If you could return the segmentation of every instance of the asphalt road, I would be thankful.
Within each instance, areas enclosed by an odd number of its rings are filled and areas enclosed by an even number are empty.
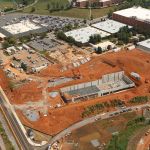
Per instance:
[[[21,146],[21,149],[24,150],[34,150],[34,149],[28,142],[25,136],[24,135],[24,134],[21,129],[16,119],[7,106],[4,105],[6,105],[5,102],[2,97],[0,97],[0,101],[1,107],[2,108],[4,112],[7,117],[7,118],[9,121],[11,125],[12,129],[16,135],[19,142]]]
[[[131,109],[130,112],[131,112],[139,110],[144,107],[146,106],[150,106],[149,104],[142,104],[144,105],[140,105],[131,107],[127,107],[123,109],[119,109],[115,111],[111,112],[103,113],[104,114],[99,114],[95,116],[85,119],[79,122],[74,124],[66,129],[59,133],[50,140],[52,141],[49,141],[49,144],[52,144],[58,140],[59,140],[69,134],[74,130],[82,127],[88,124],[95,122],[97,120],[107,119],[121,114],[127,112],[128,112],[130,111],[125,111],[121,113],[120,112],[124,110]]]
[[[0,97],[0,103],[2,108],[4,112],[7,117],[7,118],[10,122],[13,131],[14,131],[21,146],[22,150],[44,150],[48,145],[49,144],[52,144],[58,140],[59,140],[69,134],[74,130],[82,127],[88,124],[95,122],[95,121],[101,119],[99,120],[110,118],[117,115],[121,114],[121,110],[122,111],[125,110],[130,109],[130,111],[136,111],[137,109],[141,109],[142,107],[149,106],[149,104],[139,105],[140,106],[127,107],[123,109],[117,109],[116,111],[104,113],[103,114],[99,114],[95,116],[85,119],[77,123],[76,123],[69,127],[64,130],[52,138],[49,142],[49,143],[45,145],[41,147],[35,147],[29,144],[29,143],[21,129],[15,117],[7,105],[3,97]],[[124,111],[123,113],[129,111]]]

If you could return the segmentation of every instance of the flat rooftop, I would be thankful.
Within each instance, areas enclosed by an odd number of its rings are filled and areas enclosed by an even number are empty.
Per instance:
[[[0,33],[0,38],[5,38],[6,36],[4,34]]]
[[[30,31],[38,29],[42,28],[41,27],[33,23],[28,20],[24,20],[18,23],[7,25],[2,27],[2,28],[13,35],[14,35]]]
[[[65,33],[66,36],[70,36],[74,38],[77,42],[86,43],[89,41],[90,36],[95,35],[93,34],[97,34],[101,35],[102,38],[105,37],[109,36],[110,34],[101,30],[88,26],[89,27],[86,27],[75,30],[70,31]]]
[[[148,39],[144,41],[138,43],[139,46],[142,46],[150,49],[150,39]]]
[[[119,32],[120,28],[127,26],[128,25],[112,20],[108,19],[108,20],[97,23],[92,25],[92,27],[94,27],[101,30],[105,31],[112,34]],[[130,26],[129,26],[130,28],[132,27]]]
[[[133,7],[131,8],[130,8],[114,12],[114,14],[116,14],[126,17],[130,18],[135,17],[140,20],[143,20],[150,21],[150,10],[148,9],[147,9],[140,7]]]
[[[108,46],[109,45],[113,47],[115,46],[115,44],[109,41],[103,41],[105,42],[101,42],[97,44],[93,45],[93,46],[97,48],[97,47],[101,47],[103,49],[107,48]]]

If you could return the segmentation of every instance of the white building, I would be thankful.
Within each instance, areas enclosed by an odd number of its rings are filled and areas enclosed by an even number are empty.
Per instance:
[[[92,25],[92,27],[95,27],[96,28],[104,31],[112,34],[119,32],[120,28],[127,26],[126,24],[118,22],[118,21],[111,20],[107,19],[106,21],[103,21]],[[128,27],[131,28],[131,26]]]
[[[102,50],[102,51],[106,51],[111,50],[115,48],[115,44],[109,41],[104,41],[106,42],[97,43],[99,44],[93,45],[93,47],[96,51],[99,46]],[[110,48],[110,49],[109,50],[109,48]]]
[[[101,35],[102,38],[105,37],[109,36],[110,34],[105,32],[101,30],[99,30],[95,28],[89,26],[87,27],[86,27],[70,31],[65,33],[65,34],[68,38],[70,36],[74,38],[77,42],[81,42],[82,44],[90,42],[89,41],[90,36],[95,35],[93,34],[97,34]]]
[[[13,35],[14,35],[18,34],[23,33],[34,30],[41,28],[41,27],[33,23],[28,20],[23,20],[25,21],[22,21],[18,23],[13,24],[5,26],[4,26],[1,28],[12,34]]]
[[[6,37],[4,34],[0,33],[0,41],[3,41]]]
[[[150,53],[150,39],[147,39],[147,40],[140,42],[139,42],[137,47],[140,49]]]
[[[130,25],[138,29],[143,32],[150,32],[150,10],[148,9],[147,9],[140,7],[131,7],[133,8],[129,8],[127,9],[121,10],[114,12],[112,18],[117,21]]]

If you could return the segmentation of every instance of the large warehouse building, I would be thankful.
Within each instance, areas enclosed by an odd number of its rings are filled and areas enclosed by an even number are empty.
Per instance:
[[[100,22],[97,23],[92,25],[92,27],[93,27],[100,30],[107,32],[111,34],[115,34],[115,33],[119,32],[120,28],[127,26],[126,24],[120,23],[120,22],[108,19],[107,20]],[[130,25],[129,28],[132,28]]]
[[[109,74],[103,75],[102,78],[99,79],[95,81],[83,83],[71,86],[65,87],[60,89],[62,96],[65,102],[77,102],[94,98],[99,97],[113,93],[128,89],[135,87],[135,83],[131,80],[125,75],[124,71],[119,71],[121,72],[117,72]]]
[[[140,7],[134,7],[130,8],[114,12],[113,15],[113,19],[120,22],[130,25],[142,31],[149,32],[150,32],[150,10]]]
[[[70,36],[74,38],[77,42],[81,42],[83,44],[88,43],[90,38],[90,36],[97,34],[101,36],[102,38],[110,36],[110,34],[101,30],[88,26],[89,27],[85,27],[83,28],[77,29],[70,31],[69,31],[64,34],[68,37]]]
[[[42,33],[47,31],[47,29],[45,27],[38,25],[34,23],[29,20],[25,19],[25,20],[17,22],[18,23],[10,23],[6,25],[2,26],[0,26],[0,32],[7,37],[17,36],[18,37],[25,36],[36,33]]]
[[[150,39],[148,39],[144,41],[138,43],[137,46],[138,48],[147,52],[150,53]]]

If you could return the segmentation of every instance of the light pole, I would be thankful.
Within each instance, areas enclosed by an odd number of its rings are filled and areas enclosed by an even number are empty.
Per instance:
[[[89,5],[90,13],[89,18],[91,21],[92,11],[91,4],[91,0],[89,0]]]

